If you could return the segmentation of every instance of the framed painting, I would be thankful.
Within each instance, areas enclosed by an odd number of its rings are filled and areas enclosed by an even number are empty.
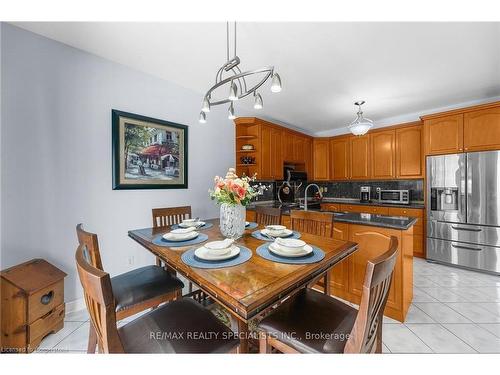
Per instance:
[[[132,189],[180,189],[188,187],[188,126],[116,110],[112,110],[112,142],[113,174],[113,190]]]

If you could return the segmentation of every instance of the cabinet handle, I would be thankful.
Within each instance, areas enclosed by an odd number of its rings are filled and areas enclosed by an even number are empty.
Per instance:
[[[40,302],[44,305],[48,305],[52,300],[55,292],[51,291],[49,293],[45,294],[41,297]]]
[[[478,248],[474,248],[466,246],[452,244],[451,246],[455,248],[469,250],[478,251],[482,251],[482,249]]]
[[[466,231],[476,232],[480,232],[483,230],[480,228],[469,228],[456,226],[452,226],[452,229]]]

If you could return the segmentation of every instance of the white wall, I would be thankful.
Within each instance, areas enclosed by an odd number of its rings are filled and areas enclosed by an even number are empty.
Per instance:
[[[223,174],[234,162],[234,125],[228,120],[224,108],[211,111],[207,125],[197,122],[202,95],[173,84],[6,24],[2,24],[1,41],[2,134],[1,145],[1,267],[4,268],[36,257],[44,258],[69,274],[65,284],[66,302],[81,297],[81,291],[74,264],[76,245],[75,224],[83,222],[86,228],[99,234],[104,268],[113,275],[153,261],[153,257],[127,237],[127,230],[151,226],[151,207],[191,205],[197,217],[217,217],[218,209],[210,200],[207,192],[216,174]],[[189,188],[177,190],[112,191],[111,142],[111,108],[189,125]],[[132,267],[127,263],[132,255],[136,260]]]

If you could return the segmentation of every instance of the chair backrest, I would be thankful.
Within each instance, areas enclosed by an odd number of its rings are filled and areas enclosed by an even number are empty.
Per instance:
[[[97,234],[92,233],[88,232],[83,229],[83,224],[79,223],[76,227],[76,229],[79,245],[83,245],[84,254],[92,266],[101,270],[103,270],[99,247]]]
[[[333,221],[334,217],[333,213],[312,211],[292,210],[290,214],[292,230],[298,231],[320,236],[329,237],[333,237]]]
[[[260,225],[277,225],[281,224],[281,219],[282,213],[280,208],[266,207],[256,206],[255,213],[256,211],[256,223]]]
[[[344,353],[381,353],[382,349],[382,334],[383,314],[386,304],[391,283],[393,272],[397,257],[398,244],[398,240],[395,236],[391,236],[389,246],[389,250],[375,259],[368,261],[366,269],[360,306],[353,328],[344,349]]]
[[[185,219],[191,218],[192,213],[191,210],[191,206],[184,206],[180,207],[160,208],[152,208],[153,226],[155,228],[168,226],[181,223]]]
[[[109,274],[95,267],[89,262],[84,254],[84,245],[79,245],[75,255],[76,263],[79,276],[84,292],[84,298],[90,316],[91,322],[95,330],[98,340],[98,346],[103,353],[123,353],[124,351],[117,329],[116,323],[115,304]]]

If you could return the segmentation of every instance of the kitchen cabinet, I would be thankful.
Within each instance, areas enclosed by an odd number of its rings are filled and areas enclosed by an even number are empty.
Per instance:
[[[396,153],[395,157],[396,169],[396,178],[407,179],[420,178],[424,178],[424,160],[422,152],[423,144],[423,130],[421,125],[399,128],[395,130],[396,144]]]
[[[341,211],[349,212],[366,213],[382,215],[388,215],[389,213],[389,208],[384,206],[364,205],[357,205],[341,204]]]
[[[313,141],[313,179],[317,181],[320,180],[329,180],[329,139],[325,138],[315,138]]]
[[[334,294],[337,293],[346,293],[348,290],[348,268],[349,266],[348,259],[344,259],[335,266],[334,266],[330,272],[330,284]],[[333,238],[347,241],[348,239],[349,224],[335,222],[333,232]]]
[[[293,150],[294,158],[293,160],[299,162],[297,161],[305,162],[306,140],[306,138],[302,136],[298,135],[294,135],[293,138]]]
[[[424,120],[425,147],[426,155],[433,155],[455,153],[463,152],[463,121],[464,117],[463,114],[456,114],[447,116],[427,119],[429,120]]]
[[[464,114],[464,151],[472,151],[495,150],[500,149],[500,106],[496,107],[470,112]]]
[[[355,136],[349,138],[350,160],[350,179],[370,179],[370,138],[369,134],[367,134],[363,136]]]
[[[287,131],[288,130],[283,130],[282,146],[283,148],[283,158],[285,162],[293,162],[295,157],[294,150],[294,138],[291,132]]]
[[[273,127],[266,126],[262,126],[261,131],[261,160],[260,179],[283,179],[283,163],[281,149],[281,131]]]
[[[321,203],[321,205],[320,206],[322,211],[336,212],[340,212],[341,210],[341,205],[336,203]]]
[[[413,256],[423,258],[425,258],[425,250],[424,219],[425,221],[424,213],[424,209],[406,208],[390,207],[387,215],[394,216],[403,216],[414,217],[418,218],[417,222],[413,225]]]
[[[391,179],[395,177],[395,139],[396,135],[395,130],[389,130],[387,131],[378,131],[370,134],[371,156],[370,160],[371,162],[371,178],[376,179]]]
[[[331,163],[330,179],[340,181],[349,179],[349,162],[350,158],[349,149],[349,137],[338,137],[330,139],[330,165]]]
[[[312,138],[308,137],[305,140],[305,152],[304,156],[305,164],[305,169],[308,175],[309,176],[313,176],[313,158],[312,154],[313,150],[313,143]]]

